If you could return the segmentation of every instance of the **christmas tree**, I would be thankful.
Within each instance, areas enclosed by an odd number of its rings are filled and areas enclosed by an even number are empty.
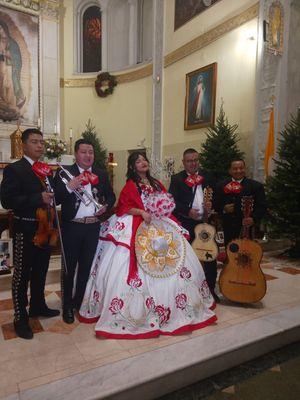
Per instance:
[[[94,148],[94,152],[95,158],[94,165],[102,169],[106,169],[107,154],[107,150],[103,147],[100,140],[97,136],[97,132],[95,130],[95,126],[93,126],[90,119],[89,119],[86,125],[85,131],[82,133],[82,137],[92,143]]]
[[[292,116],[291,120],[280,135],[278,142],[278,160],[274,160],[275,164],[275,168],[272,176],[268,178],[266,188],[267,199],[270,212],[270,225],[271,231],[282,236],[289,237],[293,242],[292,248],[288,250],[288,255],[292,257],[300,258],[300,161],[299,157],[300,153],[300,109],[297,118]]]
[[[214,175],[217,180],[221,180],[228,176],[228,170],[230,166],[231,160],[243,157],[243,153],[238,149],[237,142],[239,140],[235,132],[238,126],[238,124],[230,125],[223,109],[223,105],[221,105],[220,111],[215,125],[211,128],[210,127],[207,136],[206,141],[202,144],[199,158],[200,164],[202,168],[209,171],[214,174]]]

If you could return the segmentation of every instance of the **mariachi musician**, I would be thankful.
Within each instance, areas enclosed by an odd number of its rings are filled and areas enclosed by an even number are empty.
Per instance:
[[[266,213],[266,201],[264,187],[260,182],[246,177],[246,168],[244,160],[240,159],[231,160],[229,171],[230,178],[228,178],[218,184],[215,197],[215,208],[221,217],[224,233],[225,246],[232,240],[240,237],[241,231],[243,226],[249,227],[253,231],[254,226],[259,223],[261,219]],[[252,196],[254,202],[252,215],[250,217],[244,218],[242,210],[242,200],[243,196]]]
[[[55,194],[58,204],[60,203],[62,208],[62,236],[66,259],[66,265],[62,278],[62,288],[63,318],[64,322],[70,324],[74,322],[74,309],[79,310],[82,301],[99,238],[100,222],[98,217],[109,209],[113,207],[116,198],[110,184],[107,172],[93,166],[94,160],[94,151],[93,144],[89,141],[84,139],[80,139],[75,142],[74,153],[76,162],[71,166],[59,171],[56,175],[54,185]],[[77,266],[76,284],[73,282]]]
[[[193,148],[184,150],[182,163],[184,167],[184,170],[172,176],[169,191],[173,195],[176,206],[174,213],[184,228],[188,230],[190,237],[190,243],[195,239],[194,227],[203,221],[203,216],[204,212],[203,205],[204,200],[203,193],[204,188],[209,187],[214,188],[214,183],[208,172],[203,171],[199,169],[199,153]],[[219,298],[215,292],[215,287],[217,276],[217,264],[216,260],[208,262],[202,262],[203,267],[209,288],[216,302],[220,302]],[[209,212],[212,208],[212,204],[210,201],[205,204],[205,206]]]
[[[33,166],[44,153],[44,142],[42,133],[39,129],[28,128],[22,134],[23,158],[5,167],[1,187],[1,201],[4,209],[12,209],[14,214],[13,225],[14,260],[14,271],[12,281],[12,293],[14,308],[14,328],[17,335],[22,338],[27,339],[34,338],[29,322],[29,317],[53,317],[59,315],[59,311],[48,308],[45,301],[44,291],[46,276],[48,269],[51,249],[48,245],[42,248],[34,244],[34,239],[38,228],[37,209],[50,206],[53,201],[53,194],[48,192],[40,177],[34,171]],[[28,304],[27,293],[29,280],[30,282],[30,299],[29,314],[26,308]]]

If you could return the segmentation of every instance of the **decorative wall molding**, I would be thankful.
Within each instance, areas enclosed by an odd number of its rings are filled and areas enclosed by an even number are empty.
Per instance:
[[[43,18],[54,20],[58,20],[60,12],[60,8],[61,9],[59,0],[41,0],[39,1],[40,5],[40,10]]]
[[[250,21],[258,16],[259,8],[259,3],[252,6],[238,15],[233,17],[228,20],[196,38],[177,49],[164,57],[164,66],[165,68],[212,43],[231,31]],[[117,75],[116,74],[118,83],[126,83],[147,77],[152,75],[153,68],[152,63],[132,71]],[[96,74],[95,77],[89,78],[63,79],[60,80],[61,87],[93,87],[96,78]]]
[[[60,4],[59,0],[0,0],[0,4],[19,11],[24,11],[35,14],[41,14],[43,18],[47,19],[58,20],[59,15],[60,11]]]
[[[144,78],[152,75],[153,68],[152,64],[148,64],[140,69],[117,75],[115,75],[117,79],[118,84],[132,82],[136,80]],[[96,77],[88,78],[66,79],[60,78],[60,86],[69,88],[80,87],[94,87],[96,78]]]
[[[30,12],[39,12],[40,8],[40,5],[41,1],[39,0],[0,0],[0,5],[8,6],[8,7],[19,10]]]

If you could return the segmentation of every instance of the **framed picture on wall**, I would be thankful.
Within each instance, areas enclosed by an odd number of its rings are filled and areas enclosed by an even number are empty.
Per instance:
[[[175,9],[174,26],[174,30],[176,30],[196,16],[201,13],[205,11],[220,0],[188,0],[190,1],[184,0],[175,0]]]
[[[7,274],[8,274],[12,271],[10,270],[13,265],[13,254],[12,239],[0,239],[0,275]]]
[[[216,89],[217,63],[213,63],[186,74],[186,88],[185,111],[185,118],[184,129],[187,130],[196,129],[214,125],[215,111]]]
[[[4,6],[0,6],[0,123],[11,124],[15,124],[18,122],[23,125],[37,125],[39,114],[39,20],[37,15],[33,15],[29,13],[8,8]]]

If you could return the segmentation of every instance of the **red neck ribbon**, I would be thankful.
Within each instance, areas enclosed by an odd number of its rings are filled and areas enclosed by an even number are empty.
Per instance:
[[[192,175],[189,175],[185,180],[186,185],[192,188],[193,187],[197,186],[203,183],[204,181],[204,177],[200,175],[196,174]]]
[[[99,182],[99,177],[91,172],[86,170],[81,174],[79,175],[83,178],[82,180],[82,184],[85,185],[89,184],[90,183],[92,185],[97,185]]]

